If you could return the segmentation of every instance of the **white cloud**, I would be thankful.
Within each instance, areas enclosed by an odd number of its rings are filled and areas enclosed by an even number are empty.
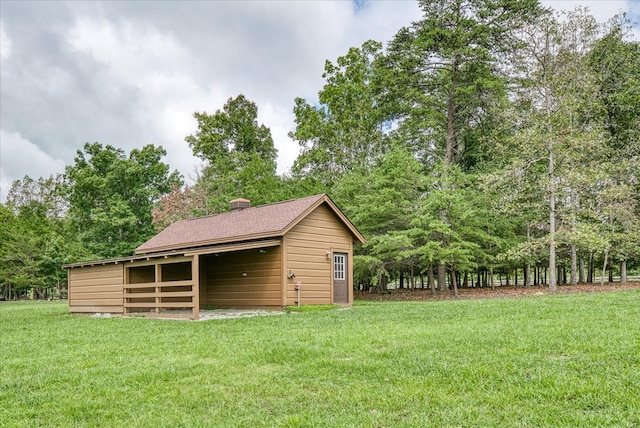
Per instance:
[[[17,179],[21,179],[26,175],[33,178],[42,177],[46,177],[64,172],[65,162],[45,152],[39,147],[25,138],[19,133],[12,133],[0,128],[0,200],[4,201],[13,181]]]
[[[0,21],[0,60],[4,60],[8,59],[11,54],[12,46],[12,42],[5,30],[3,22]]]
[[[135,25],[127,22],[118,25],[101,19],[96,20],[84,17],[78,20],[70,30],[68,36],[68,41],[71,46],[81,52],[89,54],[99,63],[108,68],[111,75],[123,82],[137,82],[141,77],[160,72],[172,72],[184,59],[184,51],[178,42],[169,35],[160,33],[152,27]]]

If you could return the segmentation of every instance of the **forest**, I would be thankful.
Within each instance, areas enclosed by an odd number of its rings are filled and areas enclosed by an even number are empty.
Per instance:
[[[459,287],[489,287],[505,279],[507,284],[544,285],[554,292],[559,285],[627,279],[628,273],[640,270],[640,42],[633,37],[631,21],[624,14],[601,24],[583,7],[562,14],[542,8],[537,0],[422,0],[423,18],[399,30],[390,41],[368,41],[325,64],[317,100],[292,99],[295,127],[288,135],[299,144],[299,154],[289,172],[280,176],[276,170],[277,152],[269,127],[258,122],[258,105],[240,93],[211,114],[195,111],[196,132],[185,137],[185,148],[204,162],[194,183],[186,185],[183,177],[163,161],[164,148],[150,144],[127,153],[107,143],[85,143],[62,174],[50,177],[27,177],[14,181],[5,202],[0,205],[0,299],[65,297],[66,279],[63,263],[125,256],[172,221],[227,211],[229,200],[242,196],[257,205],[326,192],[368,240],[354,252],[354,282],[358,288],[385,291],[389,285],[456,293]]]

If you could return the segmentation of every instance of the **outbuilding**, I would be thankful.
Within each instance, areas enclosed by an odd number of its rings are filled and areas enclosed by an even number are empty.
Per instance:
[[[197,319],[201,308],[266,308],[277,309],[290,305],[332,304],[351,305],[353,301],[353,246],[366,240],[326,194],[313,196],[254,207],[245,199],[232,200],[229,212],[206,217],[177,221],[137,248],[135,256],[63,265],[68,271],[68,299],[71,313],[104,313],[184,316]]]

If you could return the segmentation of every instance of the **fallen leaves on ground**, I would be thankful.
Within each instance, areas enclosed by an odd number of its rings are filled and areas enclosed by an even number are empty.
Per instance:
[[[493,289],[489,287],[483,288],[458,288],[458,297],[453,295],[453,290],[437,291],[435,295],[428,289],[400,289],[390,290],[385,293],[356,291],[354,295],[354,300],[381,301],[420,301],[460,299],[512,298],[558,294],[584,293],[613,291],[635,289],[640,288],[640,282],[629,282],[625,284],[616,283],[594,284],[560,285],[555,293],[551,292],[547,286],[497,286]]]

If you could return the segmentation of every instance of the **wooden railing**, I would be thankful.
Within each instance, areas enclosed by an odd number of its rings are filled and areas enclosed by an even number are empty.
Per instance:
[[[195,297],[194,284],[193,280],[186,280],[182,281],[154,282],[146,283],[124,284],[124,299],[123,304],[124,314],[141,313],[147,316],[160,316],[194,318],[198,317],[198,310]]]

